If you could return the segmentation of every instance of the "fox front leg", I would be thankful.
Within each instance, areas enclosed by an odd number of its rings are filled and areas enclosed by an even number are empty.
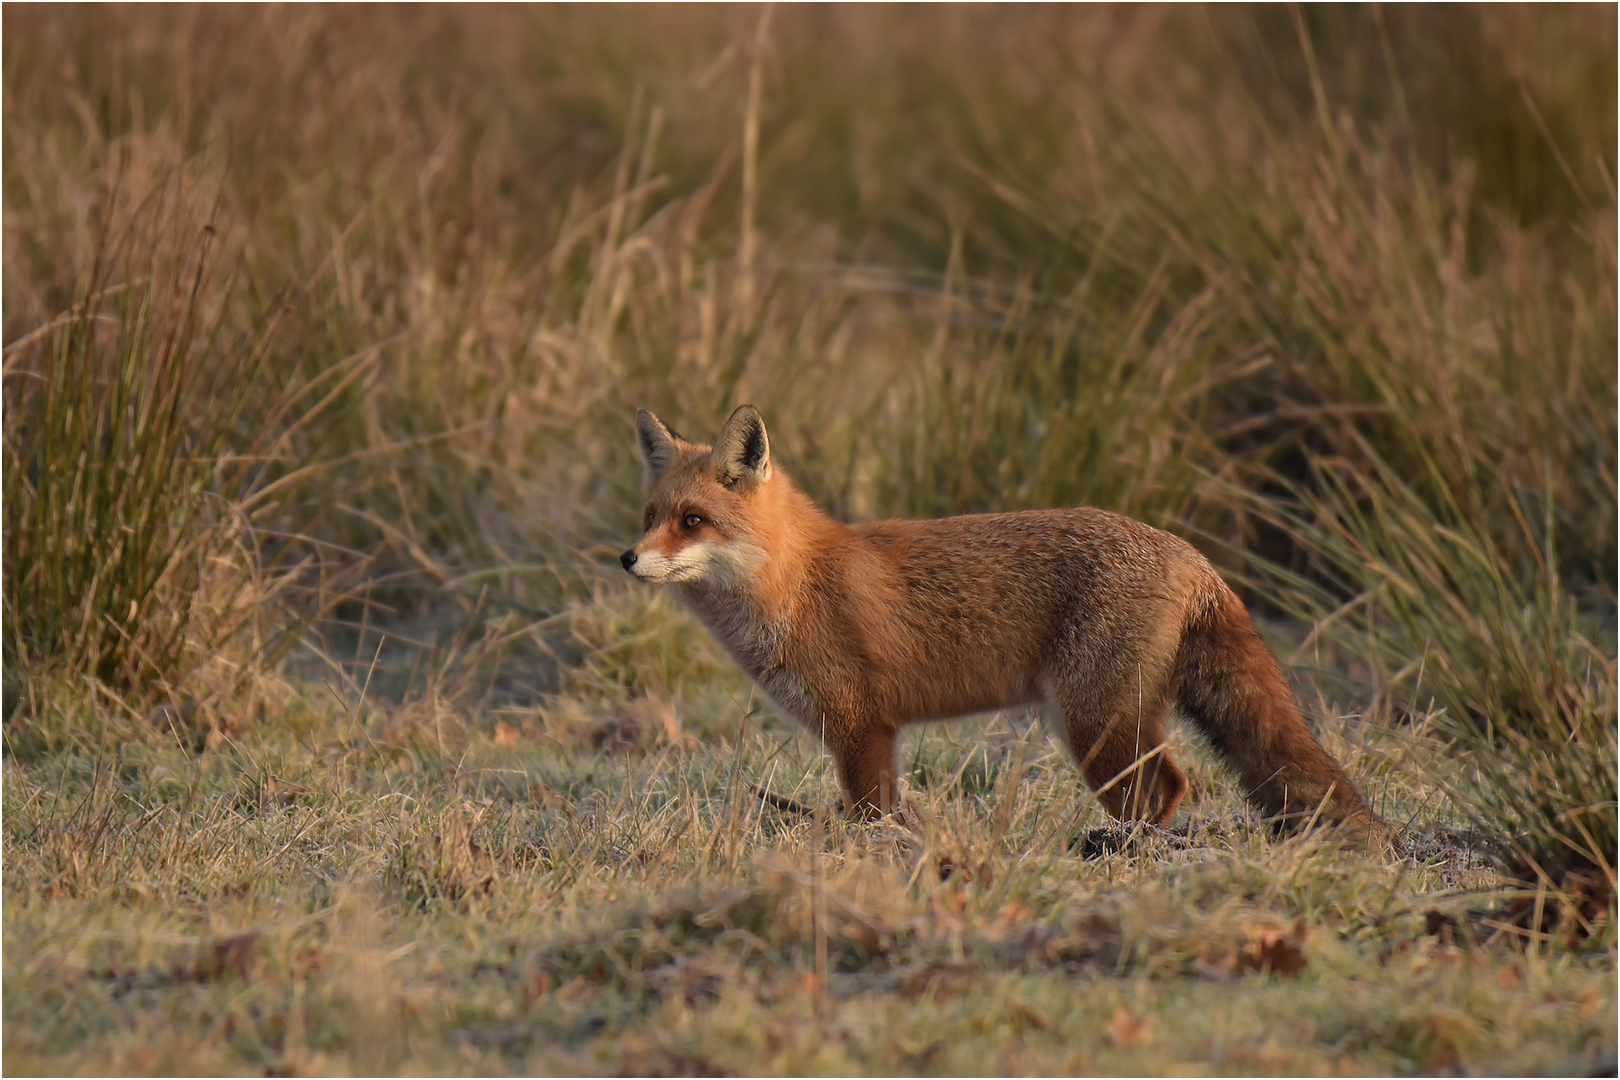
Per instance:
[[[829,747],[834,757],[845,798],[845,809],[850,816],[872,820],[899,809],[899,791],[896,761],[896,731],[886,727],[869,726],[862,730],[851,731],[836,739],[829,737]]]

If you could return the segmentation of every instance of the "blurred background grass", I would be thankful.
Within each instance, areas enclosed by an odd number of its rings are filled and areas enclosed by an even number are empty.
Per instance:
[[[699,437],[745,399],[764,409],[781,462],[826,507],[850,517],[1094,503],[1195,536],[1265,611],[1301,619],[1372,721],[1400,726],[1414,716],[1476,771],[1453,785],[1517,867],[1614,877],[1616,523],[1615,18],[1604,7],[1004,7],[7,7],[4,17],[5,699],[8,753],[36,756],[186,724],[199,745],[242,731],[297,689],[283,656],[297,634],[356,681],[390,694],[455,692],[466,709],[676,699],[688,715],[738,689],[689,621],[615,572],[640,499],[629,418],[643,404]]]

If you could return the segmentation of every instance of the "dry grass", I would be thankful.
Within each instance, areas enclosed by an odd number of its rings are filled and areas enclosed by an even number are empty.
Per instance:
[[[1058,750],[1020,718],[918,736],[910,746],[912,825],[857,826],[784,816],[748,793],[754,779],[819,806],[834,795],[825,761],[806,737],[754,720],[728,742],[668,743],[608,754],[468,726],[456,710],[425,704],[305,717],[291,731],[199,758],[159,744],[108,758],[6,763],[8,1071],[589,1072],[1112,1072],[1175,1067],[1238,1072],[1575,1071],[1601,1067],[1613,1046],[1614,984],[1608,952],[1512,946],[1511,935],[1462,914],[1496,878],[1443,828],[1414,821],[1412,854],[1389,862],[1301,843],[1273,844],[1245,818],[1238,791],[1196,751],[1191,771],[1201,793],[1184,835],[1142,838],[1129,853],[1086,859],[1070,841],[1100,821]],[[1363,775],[1385,775],[1384,810],[1416,805],[1400,776],[1373,763],[1399,746],[1335,745]]]
[[[1570,1071],[1613,1068],[1616,492],[1615,25],[1601,9],[887,8],[486,8],[51,8],[7,6],[5,16],[5,1064],[8,1071],[1248,1072]],[[1095,503],[1200,537],[1291,637],[1322,735],[1412,843],[1386,860],[1267,838],[1249,826],[1229,777],[1184,745],[1199,798],[1182,833],[1132,839],[1105,832],[1065,763],[1022,715],[914,734],[907,747],[911,824],[868,827],[787,814],[752,796],[753,785],[823,808],[834,792],[815,746],[786,729],[685,615],[614,567],[640,497],[629,418],[644,403],[698,436],[744,399],[765,410],[778,458],[827,507],[853,517]]]

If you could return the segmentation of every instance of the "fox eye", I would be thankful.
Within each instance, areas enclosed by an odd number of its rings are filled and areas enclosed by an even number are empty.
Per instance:
[[[696,513],[689,513],[683,519],[683,527],[690,529],[695,528],[702,523],[704,519]]]
[[[644,531],[649,530],[653,524],[655,513],[650,509],[646,511],[644,518]]]

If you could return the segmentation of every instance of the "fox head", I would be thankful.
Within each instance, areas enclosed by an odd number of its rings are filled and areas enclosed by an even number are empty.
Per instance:
[[[642,513],[642,538],[619,558],[625,570],[648,582],[714,586],[741,585],[750,579],[767,558],[760,529],[760,502],[769,495],[773,473],[768,436],[761,415],[753,405],[742,405],[733,412],[712,447],[687,442],[645,408],[637,411],[637,439],[645,467],[647,499]]]

